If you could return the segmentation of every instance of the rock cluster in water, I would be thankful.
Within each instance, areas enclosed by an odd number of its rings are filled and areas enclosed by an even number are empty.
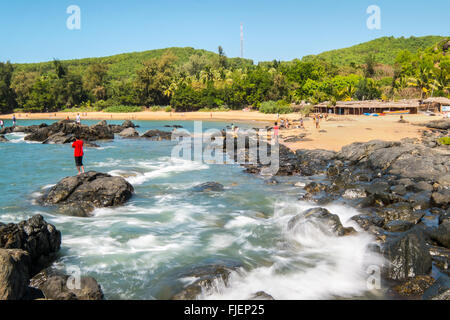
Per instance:
[[[103,299],[103,293],[97,282],[92,277],[81,277],[80,286],[72,289],[66,285],[69,277],[62,273],[51,272],[48,266],[56,259],[61,243],[61,233],[52,225],[47,223],[40,214],[18,224],[0,224],[0,300],[20,300],[39,299],[92,300]]]

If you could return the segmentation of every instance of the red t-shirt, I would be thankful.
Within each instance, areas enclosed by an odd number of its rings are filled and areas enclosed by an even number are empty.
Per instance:
[[[83,156],[83,142],[82,140],[78,140],[74,142],[73,141],[72,148],[75,148],[74,152],[74,156],[76,157],[80,157]]]
[[[277,136],[278,136],[279,132],[279,127],[277,126],[275,126],[273,127],[274,131],[274,135]]]

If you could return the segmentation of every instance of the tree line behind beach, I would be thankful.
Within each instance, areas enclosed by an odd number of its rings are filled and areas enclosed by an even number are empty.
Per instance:
[[[227,57],[223,48],[219,46],[217,54],[203,50],[188,48],[172,48],[141,53],[125,54],[111,57],[64,61],[55,60],[47,63],[23,64],[0,63],[0,113],[21,112],[89,111],[128,112],[140,111],[145,107],[166,111],[231,110],[250,106],[266,113],[288,113],[292,111],[291,105],[305,103],[315,104],[326,101],[331,105],[343,100],[368,100],[377,99],[390,100],[406,98],[423,98],[431,96],[449,96],[450,55],[448,51],[450,39],[441,37],[404,38],[396,39],[391,37],[379,39],[353,47],[306,57],[302,60],[261,62],[256,65],[250,60]]]

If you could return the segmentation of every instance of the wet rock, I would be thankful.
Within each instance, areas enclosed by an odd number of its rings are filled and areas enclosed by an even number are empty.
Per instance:
[[[0,142],[9,142],[9,140],[2,135],[0,135]]]
[[[157,129],[153,130],[150,130],[144,133],[141,137],[156,141],[167,140],[171,140],[172,138],[172,132],[161,131]]]
[[[201,184],[194,187],[193,190],[193,191],[198,192],[207,192],[211,191],[215,192],[219,192],[224,190],[224,186],[222,184],[215,182],[208,182]]]
[[[445,275],[441,275],[434,283],[431,287],[427,289],[422,297],[423,300],[450,300],[450,279],[449,277]]]
[[[435,241],[442,246],[443,246],[450,249],[450,224],[446,223],[444,224],[440,224],[438,228],[434,229],[429,234],[431,239]]]
[[[80,175],[65,178],[48,190],[46,194],[39,199],[41,203],[47,205],[59,205],[62,212],[69,215],[85,217],[89,215],[95,208],[117,206],[122,204],[129,200],[132,196],[134,189],[123,177],[114,177],[108,174],[91,171]]]
[[[295,163],[294,167],[298,173],[304,176],[310,176],[326,172],[329,165],[331,161],[335,159],[337,153],[332,151],[326,150],[297,150],[294,155],[294,158],[290,158],[291,161]],[[280,158],[280,165],[284,164],[283,158]],[[289,154],[287,157],[289,158]]]
[[[61,243],[61,233],[53,225],[46,223],[41,215],[36,215],[28,220],[16,224],[0,225],[0,248],[11,249],[20,249],[28,252],[32,261],[32,268],[30,269],[30,273],[34,274],[54,260],[57,252],[59,251]]]
[[[190,271],[185,272],[179,277],[182,278],[193,277],[197,279],[192,283],[184,288],[179,292],[172,296],[171,300],[196,300],[200,294],[209,292],[219,285],[227,286],[231,273],[238,270],[240,265],[229,266],[219,265],[204,265],[206,266],[192,267]]]
[[[252,295],[253,296],[248,299],[250,300],[275,300],[272,296],[263,291],[259,291]]]
[[[421,191],[429,191],[429,192],[433,191],[433,186],[430,184],[424,181],[421,181],[414,185],[414,187],[415,189],[420,192]]]
[[[91,277],[81,277],[78,279],[53,270],[49,268],[42,271],[31,279],[30,286],[41,291],[46,299],[55,300],[103,300],[104,296],[101,287],[95,279]]]
[[[431,198],[431,203],[436,206],[444,208],[446,208],[450,207],[450,189],[446,189],[440,192],[436,192],[432,193]]]
[[[414,226],[414,224],[408,221],[398,220],[392,220],[394,221],[390,221],[385,225],[384,229],[390,232],[402,232],[406,231],[410,229]]]
[[[424,239],[425,238],[424,233],[417,229],[413,229],[398,237],[389,239],[382,248],[382,252],[388,263],[383,268],[383,274],[386,278],[394,280],[405,280],[420,275],[427,275],[431,271],[432,263],[432,259]]]
[[[340,220],[338,216],[331,213],[325,208],[313,208],[308,210],[303,213],[295,216],[289,220],[288,225],[288,230],[293,230],[302,225],[314,219],[319,221],[318,228],[324,228],[325,232],[333,234],[337,236],[344,236],[351,235],[357,232],[351,227],[347,228],[343,227]]]
[[[122,127],[125,128],[135,128],[137,127],[133,122],[129,120],[125,120],[122,124]]]
[[[400,202],[398,203],[392,204],[385,207],[377,210],[377,215],[383,218],[386,224],[391,221],[397,220],[401,220],[416,224],[421,220],[425,213],[424,211],[416,211],[412,208],[411,204],[407,203]]]
[[[359,226],[365,230],[368,230],[371,226],[382,227],[384,224],[384,219],[373,213],[369,213],[367,214],[362,214],[354,216],[351,219],[356,222]]]
[[[435,281],[431,276],[417,276],[413,278],[406,281],[400,285],[393,287],[395,291],[402,296],[410,297],[411,296],[422,296],[427,289],[432,286]]]
[[[28,253],[19,249],[0,249],[0,300],[21,300],[26,294],[29,281],[31,261],[31,259]]]
[[[134,138],[139,137],[139,133],[132,127],[129,127],[120,132],[119,135],[120,136],[124,138]]]
[[[395,194],[402,196],[406,195],[407,191],[406,187],[403,185],[395,185],[390,188],[390,191]]]

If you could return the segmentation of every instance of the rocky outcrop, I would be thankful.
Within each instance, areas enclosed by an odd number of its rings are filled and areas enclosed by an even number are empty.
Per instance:
[[[80,125],[73,121],[69,120],[63,120],[48,126],[42,126],[31,128],[32,127],[27,127],[31,133],[24,138],[26,141],[36,141],[46,143],[55,143],[59,144],[64,143],[69,143],[75,141],[75,136],[79,136],[83,141],[110,140],[114,139],[114,134],[110,127],[107,125],[106,121],[102,121],[92,126]]]
[[[224,186],[222,184],[215,182],[207,182],[196,186],[192,188],[193,191],[198,192],[208,192],[212,191],[215,192],[219,192],[224,190]]]
[[[418,296],[416,297],[422,296],[427,289],[432,286],[435,281],[431,276],[416,276],[393,288],[395,291],[402,296],[409,297],[414,296]]]
[[[428,275],[431,270],[432,264],[432,260],[425,239],[425,235],[418,229],[414,229],[410,231],[402,234],[398,237],[390,239],[385,244],[382,249],[383,254],[387,261],[387,265],[383,269],[383,273],[386,278],[394,280],[405,280],[420,275]]]
[[[172,132],[168,132],[159,130],[157,129],[153,129],[155,130],[149,130],[142,135],[141,137],[156,141],[167,140],[171,140],[172,138]]]
[[[131,128],[137,128],[140,126],[135,125],[132,121],[128,120],[125,121],[121,124],[123,125],[113,125],[115,124],[109,125],[109,127],[113,133],[119,133],[126,129]]]
[[[27,252],[19,249],[0,249],[0,300],[18,300],[23,298],[27,291],[30,275],[31,258]]]
[[[2,135],[0,135],[0,142],[8,142],[9,140]]]
[[[121,205],[131,198],[135,189],[122,177],[114,177],[108,174],[91,171],[80,175],[65,178],[48,190],[46,194],[40,199],[41,203],[47,205],[58,205],[62,213],[70,215],[85,217],[89,216],[92,211],[96,208],[103,207],[109,207]]]
[[[42,271],[31,279],[30,286],[41,291],[44,297],[51,300],[104,300],[104,295],[101,287],[93,277],[81,277],[77,280],[74,275],[72,277],[56,271],[49,268]]]
[[[9,249],[20,249],[28,252],[32,262],[30,273],[33,274],[45,267],[55,259],[61,245],[61,233],[52,225],[47,223],[41,215],[36,215],[28,220],[15,224],[0,225],[0,248]]]
[[[317,226],[321,228],[325,228],[324,232],[330,233],[336,236],[343,236],[350,235],[356,233],[353,227],[344,228],[338,216],[329,212],[326,208],[313,208],[308,210],[307,210],[301,214],[295,216],[289,220],[288,225],[288,230],[293,231],[298,227],[304,224],[315,220],[319,222]]]

